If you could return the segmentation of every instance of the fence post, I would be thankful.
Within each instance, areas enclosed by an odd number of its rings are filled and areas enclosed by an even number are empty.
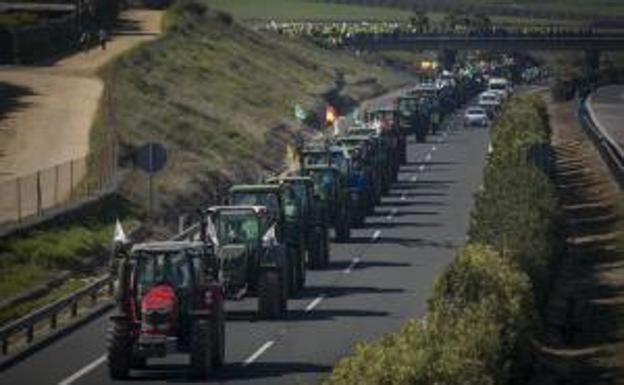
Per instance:
[[[21,177],[18,177],[16,181],[17,194],[17,198],[18,222],[21,223],[22,217],[22,208],[21,189]]]
[[[59,169],[60,165],[57,164],[55,167],[55,178],[54,197],[54,205],[56,206],[58,203],[58,194],[59,174]]]
[[[72,199],[74,194],[74,171],[73,160],[70,160],[70,191],[69,198]]]
[[[36,211],[38,216],[41,216],[42,212],[42,203],[41,182],[41,173],[39,169],[36,174],[36,183],[37,203],[37,211]]]

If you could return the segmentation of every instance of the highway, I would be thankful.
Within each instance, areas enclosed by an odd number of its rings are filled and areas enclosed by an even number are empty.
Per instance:
[[[624,117],[624,85],[611,85],[598,88],[592,95],[589,104],[588,104],[593,113],[593,118],[596,123],[606,130],[615,141],[619,144],[620,148],[624,148]]]
[[[212,383],[243,384],[279,384],[314,383],[330,372],[332,364],[341,357],[351,352],[356,342],[373,340],[388,332],[397,330],[409,317],[422,317],[435,278],[453,258],[454,249],[465,241],[474,192],[480,187],[488,140],[487,129],[463,129],[459,114],[450,123],[447,129],[423,143],[409,142],[408,163],[402,167],[398,181],[376,209],[374,216],[367,218],[365,228],[354,230],[351,243],[331,245],[332,264],[328,270],[308,272],[307,288],[289,303],[290,314],[286,320],[269,322],[255,320],[256,301],[251,299],[227,303],[228,315],[226,343],[226,366],[217,372]],[[105,360],[106,317],[101,317],[0,374],[1,384],[55,384],[97,385],[114,383],[109,378]],[[185,374],[187,355],[175,355],[166,359],[150,361],[148,371],[134,371],[132,380],[118,383],[138,384],[145,383],[188,382]]]

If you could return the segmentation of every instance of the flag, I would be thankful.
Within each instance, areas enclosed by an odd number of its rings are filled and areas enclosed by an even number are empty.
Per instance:
[[[300,124],[304,123],[304,122],[307,118],[307,113],[303,107],[300,104],[296,103],[294,109],[294,113],[297,120]]]
[[[219,242],[215,225],[210,216],[207,219],[207,226],[206,230],[209,237],[214,246],[219,246]]]
[[[275,225],[273,225],[265,234],[262,238],[262,241],[263,245],[274,245],[276,242]]]
[[[128,239],[122,227],[121,223],[117,218],[115,226],[113,239],[113,243],[119,243],[124,244],[128,243]]]

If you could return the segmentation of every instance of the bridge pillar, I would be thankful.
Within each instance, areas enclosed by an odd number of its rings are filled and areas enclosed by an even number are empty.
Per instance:
[[[445,49],[439,51],[438,56],[439,61],[442,66],[443,69],[447,70],[451,70],[454,66],[456,62],[457,52],[457,50]]]
[[[585,61],[586,67],[589,72],[596,71],[600,70],[600,61],[601,53],[600,51],[595,49],[590,49],[592,50],[586,50],[585,53]]]

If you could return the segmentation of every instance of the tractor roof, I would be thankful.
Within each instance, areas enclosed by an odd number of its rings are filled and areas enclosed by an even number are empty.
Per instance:
[[[269,178],[268,181],[269,183],[282,182],[282,181],[287,182],[295,183],[302,182],[306,184],[312,184],[313,182],[311,178],[310,177],[302,176],[285,176],[281,177],[277,177]]]
[[[282,189],[282,185],[278,184],[256,184],[254,185],[236,185],[230,188],[230,193],[243,192],[278,192]]]
[[[141,243],[133,245],[131,252],[137,252],[141,251],[152,252],[174,252],[204,247],[207,245],[203,242],[197,241],[157,241],[155,242]]]
[[[314,165],[306,166],[306,171],[322,171],[329,170],[337,172],[340,172],[338,168],[337,167],[325,164],[321,165]]]
[[[207,209],[207,212],[234,211],[245,212],[252,212],[256,214],[260,213],[267,210],[265,206],[255,205],[233,205],[231,206],[212,206]]]

